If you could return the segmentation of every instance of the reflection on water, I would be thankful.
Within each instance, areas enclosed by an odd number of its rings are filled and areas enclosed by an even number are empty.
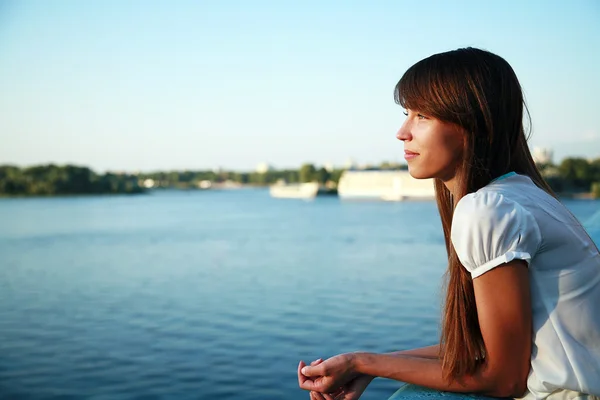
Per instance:
[[[430,344],[437,341],[441,278],[444,271],[444,244],[434,202],[378,203],[350,203],[327,197],[310,202],[271,199],[263,189],[224,192],[160,192],[146,196],[0,200],[0,397],[130,398],[135,397],[270,399],[308,399],[308,394],[297,388],[295,369],[300,358],[307,361],[349,350],[388,351]],[[600,202],[580,201],[566,204],[583,221],[592,221],[588,227],[597,243],[600,236],[600,225],[592,222]],[[394,381],[376,380],[362,398],[385,399],[400,385]]]

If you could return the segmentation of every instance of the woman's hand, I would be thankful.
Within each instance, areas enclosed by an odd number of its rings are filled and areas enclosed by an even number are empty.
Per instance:
[[[358,400],[375,377],[359,374],[358,376],[350,381],[345,385],[330,393],[322,393],[315,391],[310,391],[310,400]],[[323,359],[319,359],[312,362],[309,366],[314,366],[322,363]],[[304,367],[302,362],[298,367],[299,381],[302,374],[300,369]]]
[[[310,400],[335,400],[334,393],[330,394],[324,394],[314,391],[310,391]],[[320,358],[310,363],[310,366],[314,366],[320,364],[323,360]],[[298,370],[299,378],[301,374],[300,370],[304,365],[300,364]]]
[[[354,356],[352,353],[338,355],[321,362],[313,362],[311,366],[306,366],[302,360],[298,367],[298,374],[299,384],[302,389],[323,393],[336,393],[360,375],[355,371],[353,366]]]
[[[341,388],[336,392],[332,394],[334,400],[358,400],[363,393],[374,378],[374,377],[367,375],[363,375],[361,374]],[[316,400],[322,400],[317,398]]]

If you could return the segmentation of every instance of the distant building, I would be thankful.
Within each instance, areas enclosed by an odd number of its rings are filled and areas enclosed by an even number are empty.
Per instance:
[[[533,159],[536,164],[548,164],[552,163],[553,159],[553,153],[551,149],[547,148],[534,147],[532,154]]]
[[[343,173],[338,184],[338,194],[341,199],[373,199],[389,201],[400,201],[410,199],[434,199],[435,193],[433,179],[416,179],[412,177],[408,171],[378,170],[348,170]]]
[[[348,158],[344,166],[346,170],[347,169],[355,169],[357,167],[356,163],[352,158]]]
[[[155,181],[152,179],[148,178],[143,181],[143,186],[148,189],[154,187],[155,185]]]
[[[209,180],[203,180],[198,183],[198,187],[201,189],[210,189],[212,186],[212,182]]]
[[[261,162],[263,163],[259,163],[256,168],[256,172],[259,173],[263,174],[273,170],[273,167],[267,163],[265,162]]]
[[[328,172],[332,172],[334,169],[334,167],[332,163],[330,162],[326,162],[323,166],[326,171]]]

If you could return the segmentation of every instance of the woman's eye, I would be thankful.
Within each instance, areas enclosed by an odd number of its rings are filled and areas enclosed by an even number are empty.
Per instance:
[[[418,118],[421,119],[426,119],[427,117],[422,114],[417,114]]]

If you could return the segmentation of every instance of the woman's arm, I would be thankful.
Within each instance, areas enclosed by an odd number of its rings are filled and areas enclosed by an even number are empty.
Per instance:
[[[441,360],[436,359],[398,355],[363,353],[355,353],[352,362],[354,371],[364,374],[392,379],[427,387],[438,390],[456,392],[478,392],[488,395],[499,397],[518,397],[510,384],[503,384],[491,373],[480,372],[473,376],[464,377],[459,381],[453,381],[449,382],[444,379],[442,373]]]
[[[414,357],[430,359],[440,359],[440,348],[439,343],[435,345],[420,348],[401,351],[391,352],[393,353],[386,353],[389,355],[411,356]]]
[[[471,376],[465,376],[459,381],[446,382],[443,378],[440,360],[422,358],[406,355],[380,355],[364,353],[358,353],[355,360],[357,372],[400,380],[440,390],[472,392],[481,392],[496,396],[520,396],[526,391],[526,383],[530,367],[532,331],[531,316],[531,305],[527,264],[519,259],[494,269],[473,280],[479,322],[486,349],[485,362],[477,373]]]
[[[528,272],[526,262],[515,260],[480,276],[473,281],[479,321],[486,350],[485,360],[477,373],[450,381],[445,380],[442,373],[441,360],[398,353],[386,354],[356,353],[346,354],[334,357],[315,367],[302,368],[302,374],[309,379],[302,381],[301,387],[326,393],[332,388],[342,386],[345,381],[359,374],[384,377],[440,390],[458,392],[477,392],[499,397],[520,397],[525,392],[530,363],[532,334],[531,307]]]

